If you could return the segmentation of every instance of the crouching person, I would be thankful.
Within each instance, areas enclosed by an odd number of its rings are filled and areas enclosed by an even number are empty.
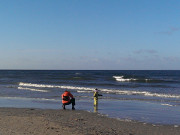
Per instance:
[[[63,105],[62,106],[64,110],[66,109],[65,106],[68,105],[72,104],[72,110],[75,110],[74,105],[75,107],[75,99],[72,94],[68,91],[66,91],[61,95],[62,97],[62,103]]]

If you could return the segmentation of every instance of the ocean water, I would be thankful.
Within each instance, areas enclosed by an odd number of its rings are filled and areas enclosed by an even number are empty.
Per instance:
[[[180,125],[180,71],[170,70],[157,71],[145,70],[136,71],[134,70],[86,70],[16,70],[0,70],[0,107],[26,107],[30,108],[53,109],[61,109],[61,94],[66,90],[70,91],[76,98],[76,109],[96,112],[116,118],[126,120],[135,120],[147,123],[160,124]],[[93,90],[97,87],[103,96],[99,98],[98,108],[93,106]],[[71,109],[71,106],[67,106],[67,109]]]

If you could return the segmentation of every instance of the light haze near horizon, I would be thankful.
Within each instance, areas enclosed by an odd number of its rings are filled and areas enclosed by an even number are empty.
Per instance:
[[[180,0],[92,0],[9,0],[0,1],[0,40],[0,69],[34,69],[79,70],[150,70],[180,70]]]

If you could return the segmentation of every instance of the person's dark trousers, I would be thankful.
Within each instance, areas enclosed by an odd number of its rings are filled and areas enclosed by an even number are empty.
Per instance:
[[[64,109],[65,109],[65,105],[68,105],[72,103],[72,109],[76,109],[74,108],[75,104],[75,98],[72,98],[70,101],[70,102],[62,104],[64,105]]]

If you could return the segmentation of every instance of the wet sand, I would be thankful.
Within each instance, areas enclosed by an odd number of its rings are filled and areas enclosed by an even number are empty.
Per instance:
[[[84,111],[76,110],[60,110],[30,109],[4,108],[0,108],[0,135],[60,135],[64,134],[71,135],[180,135],[180,127],[172,125],[155,125],[132,121],[124,121],[115,119],[100,115],[97,113],[92,113]]]

